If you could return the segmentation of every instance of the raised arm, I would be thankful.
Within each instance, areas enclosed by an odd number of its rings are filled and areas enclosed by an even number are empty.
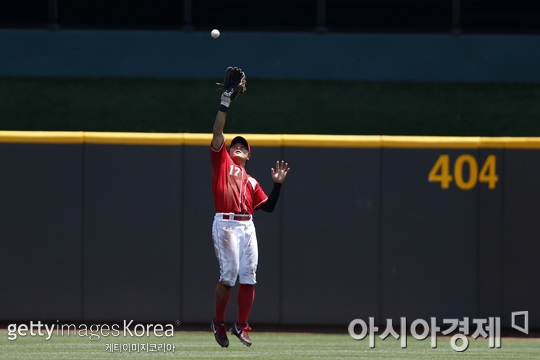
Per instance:
[[[213,129],[212,147],[217,150],[222,144],[224,140],[224,131],[223,131],[225,123],[226,117],[226,112],[219,110],[216,117]]]
[[[221,104],[214,123],[213,132],[212,145],[214,149],[218,149],[222,144],[224,140],[224,129],[226,118],[226,113],[232,100],[235,100],[237,96],[246,91],[246,78],[244,73],[241,69],[234,67],[228,67],[225,76],[223,84],[217,84],[222,86],[220,92],[222,93],[221,98]]]

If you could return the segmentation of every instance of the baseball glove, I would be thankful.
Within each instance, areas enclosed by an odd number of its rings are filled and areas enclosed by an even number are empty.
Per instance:
[[[228,67],[224,79],[223,84],[217,83],[217,85],[222,85],[221,89],[217,89],[222,93],[223,96],[230,98],[231,101],[236,99],[238,95],[246,91],[246,77],[244,73],[240,68],[234,67]]]

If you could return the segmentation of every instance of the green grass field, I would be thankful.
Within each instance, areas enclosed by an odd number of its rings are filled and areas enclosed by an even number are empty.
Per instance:
[[[394,82],[251,79],[248,75],[247,92],[234,102],[228,114],[226,131],[239,133],[298,134],[490,136],[540,136],[540,84]],[[216,82],[223,79],[155,79],[0,77],[0,130],[155,132],[171,132],[210,133],[219,104]]]
[[[1,360],[22,359],[74,359],[78,360],[89,359],[146,359],[153,358],[216,359],[238,358],[261,359],[339,359],[343,358],[358,359],[409,359],[414,360],[441,359],[468,359],[475,360],[482,359],[489,360],[540,359],[540,339],[502,339],[501,349],[490,349],[487,339],[470,339],[469,349],[461,353],[455,352],[450,346],[450,337],[438,337],[438,347],[432,350],[429,338],[421,342],[409,336],[407,349],[400,348],[400,341],[390,337],[384,340],[376,339],[375,348],[369,348],[368,339],[356,342],[349,335],[331,334],[258,333],[252,331],[250,336],[254,343],[252,347],[248,348],[239,343],[236,338],[230,338],[231,344],[228,349],[220,348],[214,340],[211,332],[176,332],[173,337],[165,338],[146,337],[140,338],[120,337],[92,341],[85,337],[68,337],[54,336],[47,342],[44,337],[21,337],[13,341],[7,340],[7,332],[3,330],[0,334],[0,356]],[[142,343],[174,343],[175,347],[174,352],[111,352],[106,350],[108,343],[132,344],[138,341]]]

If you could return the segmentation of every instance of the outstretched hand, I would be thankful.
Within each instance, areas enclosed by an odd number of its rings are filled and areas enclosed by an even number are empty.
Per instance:
[[[284,163],[283,159],[280,164],[279,160],[276,163],[276,169],[275,171],[273,167],[271,170],[272,177],[275,183],[283,183],[285,179],[287,174],[290,170],[290,168],[288,168],[288,163]]]

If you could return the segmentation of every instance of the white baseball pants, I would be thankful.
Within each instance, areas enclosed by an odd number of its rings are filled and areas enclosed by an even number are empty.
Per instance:
[[[220,269],[220,282],[225,285],[234,286],[238,275],[240,284],[247,284],[252,285],[256,283],[256,272],[258,261],[258,248],[255,227],[251,218],[247,221],[241,220],[232,220],[233,216],[229,216],[229,214],[216,214],[213,223],[212,234],[216,256],[218,260]],[[223,219],[224,215],[230,217],[230,219]]]

